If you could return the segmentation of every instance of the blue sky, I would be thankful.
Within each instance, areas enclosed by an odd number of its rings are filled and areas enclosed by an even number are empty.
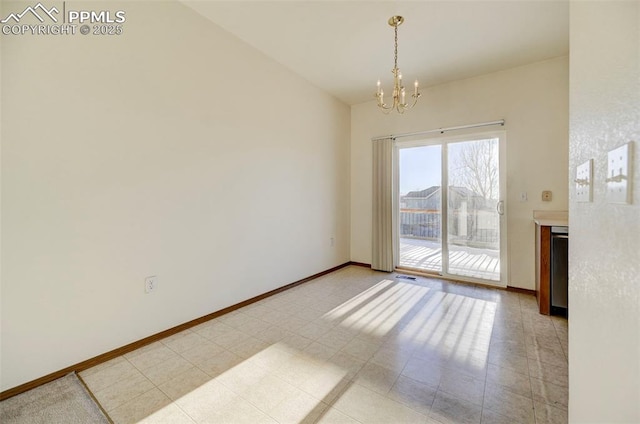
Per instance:
[[[426,189],[432,186],[439,186],[441,175],[441,146],[420,146],[422,147],[407,148],[399,150],[399,173],[399,186],[401,195],[405,194],[410,191]]]

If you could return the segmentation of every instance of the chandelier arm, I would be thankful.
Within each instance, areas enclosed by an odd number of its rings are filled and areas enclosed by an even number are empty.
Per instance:
[[[389,111],[393,109],[394,109],[395,105],[387,106],[384,102],[378,102],[378,107],[382,110]]]
[[[417,94],[419,95],[412,94],[412,96],[414,99],[411,105],[405,104],[405,109],[409,109],[413,108],[416,104],[418,100],[419,96],[420,98],[420,93]]]

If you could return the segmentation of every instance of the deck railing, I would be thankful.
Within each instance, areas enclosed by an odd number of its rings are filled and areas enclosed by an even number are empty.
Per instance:
[[[448,223],[449,233],[449,239],[451,243],[482,247],[489,247],[496,246],[499,242],[499,216],[491,210],[481,209],[469,209],[463,212],[456,210],[450,212],[450,218]],[[441,240],[441,212],[437,210],[400,208],[400,236],[407,238],[417,238],[429,240]]]

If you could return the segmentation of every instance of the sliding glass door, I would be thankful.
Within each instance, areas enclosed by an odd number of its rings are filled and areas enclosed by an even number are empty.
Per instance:
[[[505,229],[504,204],[501,199],[505,188],[504,175],[503,133],[398,143],[396,156],[398,165],[397,181],[398,233],[398,266],[472,281],[478,281],[502,286],[506,285]]]
[[[398,150],[399,168],[399,233],[399,266],[438,273],[442,273],[442,214],[441,199],[442,173],[441,162],[442,148],[439,144],[402,148]]]

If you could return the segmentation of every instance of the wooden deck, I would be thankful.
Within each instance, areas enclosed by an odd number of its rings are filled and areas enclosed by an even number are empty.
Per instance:
[[[472,278],[496,281],[500,281],[500,262],[499,251],[454,245],[450,246],[449,259],[449,274]],[[400,238],[400,255],[399,266],[438,273],[442,272],[442,249],[439,242],[421,239],[407,238]]]

